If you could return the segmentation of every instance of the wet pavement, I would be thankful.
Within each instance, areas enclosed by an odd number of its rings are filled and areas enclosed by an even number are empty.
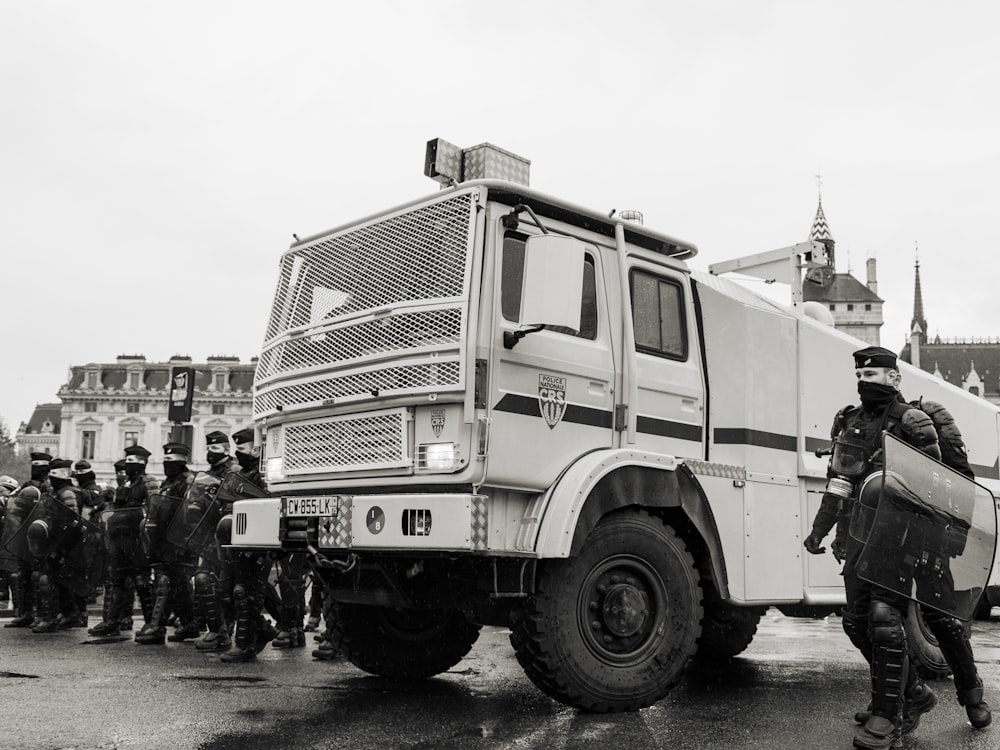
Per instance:
[[[101,642],[78,629],[43,636],[17,629],[0,629],[0,747],[21,750],[125,750],[171,748],[219,750],[354,748],[361,750],[460,748],[464,750],[614,748],[633,750],[761,750],[777,748],[851,748],[854,712],[867,703],[866,666],[842,633],[839,619],[811,620],[787,618],[769,609],[749,650],[724,665],[695,665],[683,683],[660,703],[633,714],[589,715],[554,702],[538,691],[520,671],[503,628],[486,628],[469,656],[446,674],[421,682],[399,683],[368,676],[344,661],[320,662],[311,657],[312,642],[305,649],[265,650],[255,664],[223,664],[217,654],[199,653],[191,642],[143,647],[126,638]],[[973,731],[955,698],[950,679],[932,682],[941,700],[904,747],[926,750],[1000,749],[1000,726]],[[973,640],[989,700],[1000,707],[1000,620],[974,624]]]

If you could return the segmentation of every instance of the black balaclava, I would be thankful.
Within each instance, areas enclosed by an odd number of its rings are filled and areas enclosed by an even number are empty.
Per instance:
[[[880,407],[886,406],[895,400],[897,392],[895,388],[889,385],[861,380],[858,383],[858,390],[861,401],[864,406],[870,410],[874,410]]]
[[[259,467],[259,458],[251,453],[246,453],[237,451],[236,458],[243,470],[245,471]]]
[[[186,463],[187,462],[175,460],[163,461],[164,474],[168,478],[172,478],[178,476],[188,469]]]

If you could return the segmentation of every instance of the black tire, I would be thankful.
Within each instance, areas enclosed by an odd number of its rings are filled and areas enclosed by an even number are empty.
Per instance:
[[[513,616],[511,639],[518,661],[536,687],[560,702],[589,711],[600,712],[635,711],[662,699],[683,675],[696,650],[702,616],[702,593],[693,557],[675,531],[643,511],[629,509],[602,519],[588,536],[576,558],[546,561],[538,576],[536,591]]]
[[[702,631],[696,655],[699,660],[715,660],[729,658],[743,652],[750,645],[757,630],[759,622],[765,610],[759,607],[738,607],[722,602],[717,602],[705,608],[705,613],[702,623]]]
[[[354,604],[336,603],[332,609],[333,616],[327,624],[333,644],[350,661],[361,670],[390,679],[411,680],[424,679],[448,670],[460,661],[469,652],[479,636],[480,626],[468,621],[462,613],[455,610],[423,611]]]
[[[990,597],[985,592],[977,606],[973,619],[977,621],[987,621],[991,619],[992,606]]]
[[[925,679],[940,679],[948,677],[951,673],[951,669],[940,650],[937,639],[927,625],[920,611],[919,607],[911,602],[905,621],[908,649],[911,663],[915,665],[919,675]],[[967,634],[971,632],[971,623],[964,623]]]

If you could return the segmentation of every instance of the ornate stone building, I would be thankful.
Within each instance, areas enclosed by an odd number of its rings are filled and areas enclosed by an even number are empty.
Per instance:
[[[167,419],[171,368],[175,366],[193,367],[195,371],[192,419],[192,468],[206,469],[204,435],[217,429],[229,435],[251,423],[252,382],[257,358],[244,365],[237,357],[216,356],[195,365],[189,356],[176,356],[165,362],[147,362],[143,355],[122,355],[113,363],[92,363],[71,366],[69,380],[57,392],[62,404],[40,405],[18,436],[19,450],[43,447],[53,455],[76,460],[84,458],[91,462],[99,479],[110,480],[114,474],[113,463],[123,457],[125,446],[139,443],[151,451],[150,472],[162,477],[162,444],[169,442],[174,424]],[[45,418],[54,425],[51,435],[44,432]]]
[[[869,258],[866,263],[867,280],[864,284],[849,273],[836,273],[835,268],[835,242],[827,223],[820,196],[818,207],[809,238],[824,243],[827,251],[827,266],[808,272],[803,285],[803,302],[813,301],[821,303],[829,309],[836,328],[872,345],[880,345],[880,329],[884,322],[882,309],[883,301],[877,294],[876,258]]]
[[[967,338],[941,339],[938,335],[931,339],[927,336],[928,326],[924,313],[919,260],[915,264],[914,305],[909,342],[899,354],[899,358],[975,395],[982,397],[994,404],[1000,405],[1000,339],[986,338],[981,339]]]
[[[20,424],[16,437],[19,453],[24,454],[30,452],[45,452],[57,457],[60,447],[61,419],[61,404],[57,403],[38,404],[29,420]]]

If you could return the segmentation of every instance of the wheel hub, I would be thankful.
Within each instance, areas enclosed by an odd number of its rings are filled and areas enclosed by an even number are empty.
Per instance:
[[[640,630],[648,614],[646,599],[642,592],[632,585],[625,583],[613,584],[606,592],[603,604],[603,618],[605,627],[613,636],[624,637],[632,636]]]

